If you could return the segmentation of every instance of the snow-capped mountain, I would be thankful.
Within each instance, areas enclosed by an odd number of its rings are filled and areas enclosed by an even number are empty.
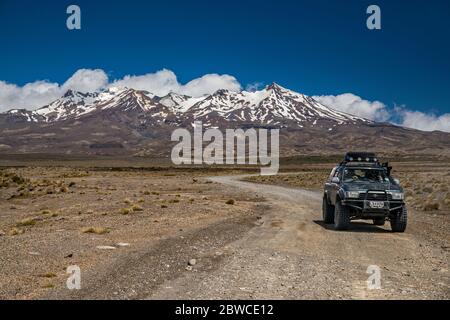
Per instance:
[[[450,155],[450,134],[441,132],[424,132],[384,123],[378,123],[338,111],[323,105],[309,96],[292,91],[273,83],[264,89],[256,92],[219,90],[212,94],[199,97],[190,97],[171,92],[164,96],[156,96],[150,92],[128,88],[109,88],[103,91],[91,93],[68,91],[65,95],[49,104],[33,111],[19,109],[0,114],[0,154],[5,153],[56,153],[88,155],[154,156],[167,157],[173,144],[171,137],[173,130],[178,127],[191,129],[195,120],[201,120],[204,127],[233,128],[266,127],[280,129],[280,151],[283,156],[302,154],[342,153],[353,149],[410,154],[418,153]]]
[[[172,92],[162,97],[156,96],[149,92],[136,90],[129,88],[110,88],[102,92],[88,93],[69,91],[61,98],[35,111],[11,110],[9,114],[14,113],[18,116],[23,116],[23,121],[52,123],[59,121],[79,119],[106,111],[122,112],[126,113],[133,112],[148,120],[153,118],[160,122],[167,118],[175,119],[174,123],[183,123],[187,121],[202,120],[205,125],[216,125],[225,121],[233,123],[254,123],[283,126],[325,126],[329,128],[338,124],[372,123],[369,120],[343,113],[323,105],[310,97],[284,88],[275,83],[262,90],[253,92],[234,92],[226,90],[219,90],[212,94],[199,97],[193,97],[177,94]]]
[[[307,126],[313,126],[320,123],[326,122],[336,124],[352,123],[355,124],[361,122],[370,123],[370,121],[365,119],[343,113],[332,109],[321,104],[312,98],[292,91],[284,88],[274,83],[263,90],[254,92],[233,92],[226,90],[220,90],[202,100],[189,108],[189,112],[193,114],[195,119],[203,120],[207,125],[211,120],[211,115],[221,117],[229,121],[238,122],[255,123],[262,123],[274,125],[296,125],[300,127]]]
[[[98,93],[84,93],[68,90],[62,97],[54,101],[48,105],[38,109],[33,113],[39,117],[35,117],[35,119],[42,119],[47,122],[51,122],[61,120],[78,117],[91,111],[91,107],[93,103],[98,96]]]

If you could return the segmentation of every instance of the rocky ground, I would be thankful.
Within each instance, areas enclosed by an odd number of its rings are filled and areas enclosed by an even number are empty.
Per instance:
[[[299,168],[296,173],[269,178],[239,177],[238,171],[209,173],[189,170],[179,171],[148,169],[78,169],[63,167],[30,167],[1,169],[0,177],[0,299],[158,299],[175,298],[238,299],[243,298],[282,299],[450,299],[449,249],[450,245],[450,220],[445,208],[445,187],[448,183],[448,166],[439,164],[422,174],[417,166],[401,166],[397,175],[405,182],[407,190],[416,188],[415,179],[430,181],[420,185],[420,198],[408,199],[410,207],[410,222],[404,234],[392,233],[388,225],[380,227],[363,222],[355,222],[349,231],[337,232],[321,222],[321,192],[318,188],[330,165]],[[82,290],[68,290],[66,268],[72,265],[80,266],[82,278]],[[381,290],[368,290],[366,270],[372,264],[381,269]],[[439,208],[430,210],[418,204],[428,199],[439,201]],[[242,182],[240,178],[263,183]]]
[[[231,191],[222,193],[221,187],[208,181],[193,177],[191,172],[176,173],[143,171],[91,171],[83,169],[57,168],[22,168],[0,170],[0,289],[0,299],[29,299],[49,296],[64,298],[66,293],[67,266],[78,265],[82,271],[85,286],[89,286],[90,274],[94,278],[112,266],[117,261],[127,260],[130,255],[139,255],[143,248],[159,246],[161,250],[168,250],[168,246],[163,245],[166,238],[189,236],[192,232],[213,225],[223,229],[228,220],[242,226],[233,232],[238,234],[249,229],[256,220],[254,207],[258,204],[255,197]],[[177,273],[185,269],[190,256],[178,255],[172,256],[170,266],[159,264],[157,255],[155,264],[165,276],[167,272]],[[127,298],[130,292],[122,292],[118,297]],[[230,231],[229,237],[232,241],[235,237]],[[227,235],[222,241],[229,240]]]
[[[235,177],[219,177],[213,179],[233,189],[237,188],[265,197],[271,208],[261,220],[260,226],[253,228],[241,240],[231,243],[225,250],[231,255],[217,270],[206,272],[200,268],[197,272],[187,274],[161,286],[149,299],[184,297],[188,298],[241,299],[445,299],[450,299],[448,219],[438,215],[431,220],[422,221],[419,213],[413,212],[408,229],[404,234],[392,233],[388,226],[379,227],[363,222],[353,222],[349,231],[337,232],[321,222],[321,192],[236,181]],[[369,266],[378,266],[381,277],[381,289],[369,290],[367,284]]]

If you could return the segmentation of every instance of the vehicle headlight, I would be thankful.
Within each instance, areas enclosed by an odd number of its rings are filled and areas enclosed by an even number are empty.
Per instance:
[[[346,193],[346,197],[349,198],[359,198],[359,191],[347,191]]]
[[[393,200],[403,200],[404,198],[404,193],[402,192],[389,192],[389,193],[392,197]]]

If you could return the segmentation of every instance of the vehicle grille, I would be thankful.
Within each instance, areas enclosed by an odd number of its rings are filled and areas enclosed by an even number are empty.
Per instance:
[[[370,193],[370,191],[367,195],[367,200],[378,201],[390,201],[392,200],[392,196],[390,194],[382,193]],[[359,199],[361,200],[365,200],[366,198],[366,193],[360,193]]]

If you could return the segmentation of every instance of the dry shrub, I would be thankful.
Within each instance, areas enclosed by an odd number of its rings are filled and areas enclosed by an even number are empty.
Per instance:
[[[128,208],[123,208],[120,210],[120,214],[124,215],[128,215],[128,214],[132,213],[132,209]]]
[[[142,211],[144,210],[142,207],[136,204],[134,204],[131,208],[131,209],[133,212]]]
[[[430,202],[426,202],[423,206],[423,210],[426,211],[430,211],[439,210],[440,205],[439,204],[438,202],[434,201],[428,201]]]
[[[31,226],[35,225],[36,221],[35,222],[34,218],[27,218],[25,219],[24,219],[16,223],[16,226],[19,227],[27,226]]]
[[[102,235],[100,234],[105,234],[110,232],[107,228],[99,227],[87,227],[82,229],[82,233],[86,233],[97,234]]]
[[[7,233],[11,236],[19,235],[24,233],[24,230],[22,229],[16,228],[18,227],[14,227]]]
[[[44,274],[39,275],[41,276],[39,277],[49,278],[53,278],[58,276],[54,273],[52,272],[48,272]]]

